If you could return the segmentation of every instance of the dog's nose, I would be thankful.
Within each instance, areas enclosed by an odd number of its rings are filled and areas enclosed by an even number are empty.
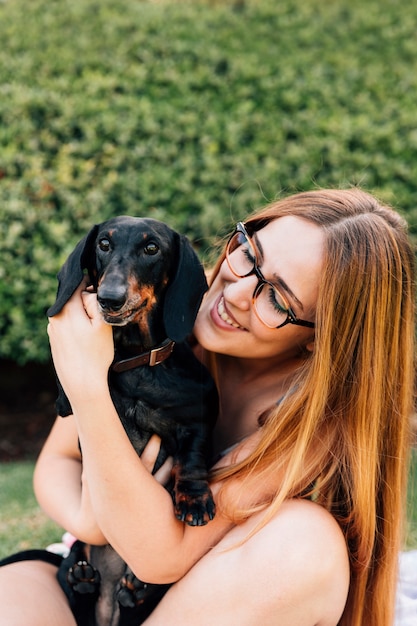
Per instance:
[[[126,289],[124,287],[108,289],[102,289],[99,287],[97,295],[98,302],[103,310],[116,312],[120,310],[124,305],[126,301],[127,295]]]

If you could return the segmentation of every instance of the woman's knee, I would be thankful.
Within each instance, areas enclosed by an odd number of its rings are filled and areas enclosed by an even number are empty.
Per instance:
[[[56,567],[39,561],[25,561],[5,566],[0,568],[0,626],[57,626],[76,626],[74,619],[66,598],[56,579]]]

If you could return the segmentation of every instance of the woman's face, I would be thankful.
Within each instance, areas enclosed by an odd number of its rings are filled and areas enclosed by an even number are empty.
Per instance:
[[[195,325],[195,335],[202,347],[213,352],[243,358],[275,358],[281,361],[299,355],[304,348],[311,349],[314,336],[314,329],[288,324],[279,329],[266,327],[256,315],[252,302],[252,297],[259,280],[254,274],[241,278],[234,276],[225,259],[215,280],[203,300]],[[301,218],[294,216],[286,216],[275,220],[254,234],[253,240],[258,251],[259,266],[265,279],[277,285],[297,317],[313,322],[317,298],[319,279],[322,264],[324,235],[321,228]]]

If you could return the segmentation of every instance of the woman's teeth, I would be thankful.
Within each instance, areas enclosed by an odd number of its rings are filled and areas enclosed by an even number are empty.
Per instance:
[[[222,296],[218,304],[218,313],[222,320],[226,322],[228,324],[236,328],[243,329],[243,328],[231,319],[228,315],[225,309],[224,304],[224,300]]]

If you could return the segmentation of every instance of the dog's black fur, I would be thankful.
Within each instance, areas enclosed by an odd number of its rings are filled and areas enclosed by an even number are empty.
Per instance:
[[[212,379],[194,356],[185,339],[191,332],[200,303],[207,286],[203,269],[188,240],[161,222],[147,218],[117,217],[95,226],[79,243],[58,274],[59,284],[56,302],[47,313],[51,317],[59,313],[81,281],[85,269],[96,294],[103,319],[113,326],[115,363],[151,349],[168,338],[176,342],[172,355],[156,366],[141,366],[119,373],[110,368],[109,385],[112,398],[123,425],[136,451],[140,454],[152,434],[159,434],[162,441],[157,467],[170,455],[174,458],[174,482],[172,489],[176,517],[191,525],[206,524],[215,514],[214,502],[207,481],[207,464],[210,433],[217,410],[217,396]],[[146,618],[167,589],[169,585],[147,585],[138,580],[110,547],[86,546],[78,541],[60,569],[59,578],[70,599],[78,624],[84,626],[127,626],[140,623]],[[69,403],[61,387],[57,402],[58,413],[63,417],[72,413]],[[110,616],[105,619],[100,616],[104,613]]]

